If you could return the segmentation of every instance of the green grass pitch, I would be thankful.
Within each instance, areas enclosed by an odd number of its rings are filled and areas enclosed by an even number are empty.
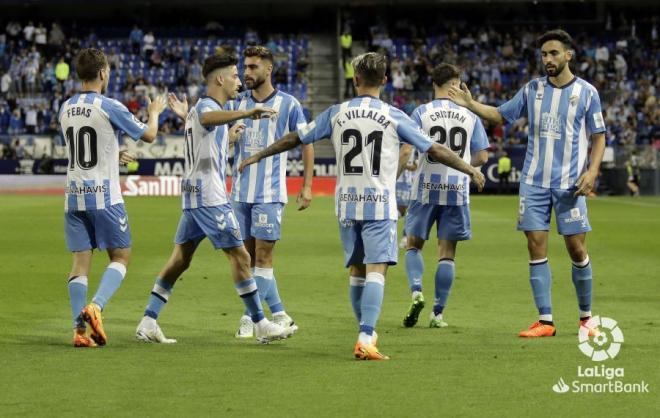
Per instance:
[[[63,240],[63,198],[39,196],[1,196],[0,201],[0,245],[2,256],[0,299],[0,416],[137,416],[336,417],[537,416],[657,416],[660,403],[660,316],[660,198],[590,198],[589,215],[594,230],[587,239],[594,270],[594,313],[616,319],[626,338],[618,357],[603,364],[625,369],[625,382],[647,381],[650,394],[556,394],[551,388],[561,376],[567,383],[577,378],[577,367],[597,365],[577,349],[577,304],[570,276],[570,263],[560,236],[552,232],[550,245],[556,337],[533,340],[518,339],[517,333],[536,319],[528,278],[526,243],[522,234],[515,231],[517,197],[474,196],[472,204],[473,240],[458,246],[457,276],[445,315],[449,329],[428,329],[428,305],[414,329],[404,329],[400,323],[409,301],[401,250],[398,264],[387,275],[384,307],[378,325],[381,349],[393,359],[388,362],[357,362],[351,357],[357,329],[348,298],[348,283],[331,198],[317,198],[310,209],[299,213],[291,203],[284,213],[283,240],[277,245],[275,270],[285,307],[301,327],[295,338],[266,346],[233,338],[242,308],[231,282],[225,256],[202,243],[190,269],[179,282],[159,321],[167,336],[179,339],[179,344],[168,346],[140,344],[132,338],[156,275],[169,256],[180,211],[179,198],[128,198],[126,203],[133,235],[133,259],[123,286],[108,305],[104,316],[109,342],[105,349],[73,349],[66,281],[71,262]],[[425,250],[426,270],[424,279],[426,300],[432,302],[435,244],[431,241]],[[108,258],[101,252],[94,258],[89,295],[93,295]],[[585,382],[605,382],[596,378],[581,378]]]

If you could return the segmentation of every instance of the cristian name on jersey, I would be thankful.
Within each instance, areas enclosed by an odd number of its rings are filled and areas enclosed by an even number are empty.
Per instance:
[[[339,168],[336,190],[336,214],[342,220],[396,220],[398,216],[395,196],[400,140],[413,145],[422,152],[426,152],[431,146],[432,142],[405,113],[372,96],[361,96],[340,104],[332,106],[319,115],[312,123],[297,132],[303,143],[308,144],[326,138],[331,138],[334,147]]]
[[[63,103],[58,117],[67,145],[69,160],[67,175],[67,185],[65,189],[65,212],[105,209],[116,204],[123,203],[119,181],[119,139],[122,131],[135,140],[140,138],[146,129],[146,125],[134,117],[122,103],[94,92],[85,92],[74,95]]]
[[[486,133],[480,118],[466,108],[458,106],[448,99],[436,99],[415,109],[411,117],[432,139],[456,153],[459,157],[469,164],[474,153],[486,149],[489,145]],[[425,204],[446,205],[464,205],[469,203],[469,187],[470,179],[466,174],[437,162],[428,155],[424,155],[419,160],[418,168],[413,176],[411,199]]]

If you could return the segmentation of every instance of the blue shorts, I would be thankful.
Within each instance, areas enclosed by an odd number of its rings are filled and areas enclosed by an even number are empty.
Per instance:
[[[123,204],[115,204],[104,209],[81,211],[72,211],[65,213],[65,237],[68,249],[72,252],[79,252],[97,248],[100,250],[131,247],[131,235],[126,212]]]
[[[409,205],[410,201],[412,185],[407,182],[396,182],[396,194],[397,206],[402,207],[400,206],[406,207]]]
[[[175,239],[175,244],[183,244],[192,240],[196,244],[206,237],[211,241],[215,249],[239,247],[243,245],[241,233],[231,203],[218,206],[197,208],[193,209],[184,209],[177,228]]]
[[[569,190],[544,188],[521,183],[519,193],[520,197],[518,222],[517,229],[523,231],[550,231],[551,212],[554,208],[558,231],[562,235],[572,235],[592,231],[587,216],[586,200],[584,196],[574,197],[575,188]]]
[[[390,265],[394,265],[398,262],[397,239],[397,231],[396,220],[379,220],[369,221],[339,220],[340,236],[343,245],[346,267],[352,265],[386,263]]]
[[[446,205],[424,204],[414,200],[410,203],[406,217],[405,230],[407,235],[421,238],[428,241],[431,228],[435,222],[437,229],[437,238],[441,240],[458,241],[469,240],[471,237],[471,229],[469,205]]]
[[[246,239],[250,237],[265,241],[276,241],[280,239],[281,235],[281,221],[284,204],[279,202],[271,203],[247,203],[234,201],[233,205],[240,228],[242,234]]]

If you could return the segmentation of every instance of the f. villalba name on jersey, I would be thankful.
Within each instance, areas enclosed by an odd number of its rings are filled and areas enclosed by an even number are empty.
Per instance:
[[[381,125],[382,128],[384,129],[388,128],[390,124],[390,120],[376,110],[357,108],[349,109],[341,116],[345,116],[347,120],[343,120],[341,117],[337,120],[337,124],[341,127],[349,120],[360,119],[369,119],[374,121]]]

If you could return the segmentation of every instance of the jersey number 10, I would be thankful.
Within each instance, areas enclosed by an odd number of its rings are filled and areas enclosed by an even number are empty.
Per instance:
[[[82,170],[89,170],[96,166],[98,162],[97,141],[97,132],[91,127],[87,126],[83,126],[75,134],[73,126],[66,129],[65,135],[68,144],[69,156],[69,170],[74,170],[76,162]]]

